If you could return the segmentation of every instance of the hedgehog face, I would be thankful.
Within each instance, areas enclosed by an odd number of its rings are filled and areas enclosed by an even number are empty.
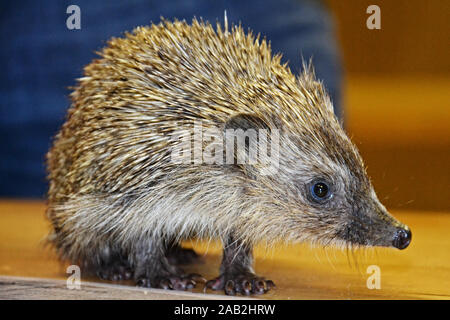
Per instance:
[[[349,170],[338,170],[333,173],[313,175],[309,180],[300,182],[298,186],[303,194],[303,204],[311,206],[310,214],[314,215],[312,219],[316,218],[317,222],[322,228],[322,241],[327,242],[332,240],[341,241],[354,245],[396,247],[404,250],[409,244],[412,235],[408,227],[402,224],[392,217],[378,200],[373,188],[364,176],[362,180]]]
[[[332,114],[324,117],[319,113],[312,118],[307,129],[300,126],[296,128],[276,117],[261,118],[255,115],[240,114],[233,117],[226,123],[225,128],[246,130],[251,129],[257,130],[263,128],[273,132],[275,127],[280,132],[278,157],[276,170],[267,174],[266,167],[261,163],[239,167],[251,182],[249,189],[253,191],[249,199],[252,204],[261,203],[261,210],[266,213],[259,223],[261,229],[260,234],[270,237],[282,236],[286,241],[310,241],[325,244],[396,247],[402,249],[407,247],[411,238],[410,229],[392,217],[378,200],[365,170],[363,162],[357,150]]]
[[[295,186],[295,188],[286,188],[286,199],[293,213],[291,217],[301,228],[302,237],[313,239],[324,244],[338,244],[351,245],[395,247],[401,249],[405,248],[410,244],[411,234],[409,228],[392,217],[378,199],[366,173],[363,162],[356,148],[336,122],[325,126],[283,139],[286,143],[279,152],[282,157],[277,180]]]

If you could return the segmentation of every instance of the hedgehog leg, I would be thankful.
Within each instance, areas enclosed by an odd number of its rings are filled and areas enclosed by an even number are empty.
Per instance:
[[[199,280],[204,280],[199,274],[187,274],[180,268],[170,263],[167,257],[167,245],[164,245],[163,242],[151,241],[147,241],[144,245],[140,245],[136,250],[134,257],[135,271],[135,278],[137,286],[144,287],[158,288],[178,290],[186,290],[194,288]]]
[[[116,250],[109,246],[108,246],[101,249],[97,255],[97,256],[91,259],[91,269],[94,270],[98,277],[104,280],[118,281],[123,280],[128,280],[132,278],[133,272],[126,256],[120,253],[119,250]]]
[[[194,263],[199,261],[199,257],[197,253],[192,249],[188,249],[184,248],[178,243],[174,241],[172,241],[168,246],[166,253],[166,256],[169,262],[170,263],[174,265],[185,265]]]
[[[239,293],[243,295],[262,294],[275,287],[273,281],[255,275],[252,266],[253,261],[252,254],[252,248],[244,245],[231,237],[224,243],[224,247],[222,263],[220,269],[220,276],[207,282],[205,286],[205,291],[208,287],[213,290],[224,290],[225,294],[232,295]]]

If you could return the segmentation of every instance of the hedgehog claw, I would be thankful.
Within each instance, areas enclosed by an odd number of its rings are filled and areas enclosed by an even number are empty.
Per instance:
[[[159,277],[151,279],[144,277],[137,280],[136,285],[140,287],[155,288],[159,288],[169,290],[179,290],[183,291],[192,289],[196,287],[198,280],[205,279],[197,274],[190,274],[188,275],[180,276],[174,275],[163,277]]]
[[[103,268],[97,271],[97,275],[100,279],[105,280],[116,281],[129,280],[132,278],[133,274],[132,270],[129,268],[123,265],[117,265],[113,264],[113,265],[107,267],[103,267]]]
[[[257,277],[257,276],[251,273],[245,273],[243,274],[224,274],[214,279],[207,281],[204,288],[205,293],[207,289],[218,290],[224,290],[226,295],[235,295],[238,293],[243,295],[247,295],[256,294],[256,295],[263,294],[267,292],[273,288],[275,288],[275,284],[271,280],[267,280],[261,277]]]
[[[195,283],[200,282],[206,283],[207,281],[206,279],[199,274],[195,273],[192,273],[188,275],[183,278],[187,278],[195,282]]]

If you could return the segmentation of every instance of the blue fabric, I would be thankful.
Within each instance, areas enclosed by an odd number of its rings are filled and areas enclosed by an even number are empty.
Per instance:
[[[340,99],[340,63],[333,34],[332,21],[320,2],[308,0],[250,0],[244,1],[206,0],[146,1],[142,0],[114,1],[96,1],[90,0],[60,1],[2,1],[0,5],[0,71],[0,141],[1,145],[0,170],[0,197],[44,197],[47,189],[45,178],[45,154],[50,146],[52,138],[62,123],[69,104],[68,95],[71,91],[67,88],[76,84],[75,79],[82,75],[82,68],[95,57],[94,51],[100,49],[111,36],[119,36],[125,31],[130,30],[139,25],[148,25],[151,21],[159,22],[161,15],[168,19],[176,18],[191,21],[194,16],[213,22],[222,21],[226,9],[229,22],[237,23],[241,21],[242,25],[264,35],[271,41],[273,52],[282,52],[293,72],[298,73],[301,68],[301,54],[307,60],[312,56],[318,78],[323,80],[338,108]],[[66,26],[66,8],[75,2],[81,9],[81,30],[68,30]]]

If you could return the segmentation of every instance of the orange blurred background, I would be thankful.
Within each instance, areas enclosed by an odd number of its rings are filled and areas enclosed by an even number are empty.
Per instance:
[[[389,208],[396,209],[434,211],[450,211],[450,94],[449,24],[450,2],[442,1],[397,0],[393,1],[337,1],[327,0],[328,4],[334,16],[346,74],[344,81],[344,99],[346,127],[353,139],[357,144],[365,161],[380,199]],[[377,4],[381,13],[381,30],[369,30],[366,26],[366,20],[371,15],[366,13],[367,6]]]

